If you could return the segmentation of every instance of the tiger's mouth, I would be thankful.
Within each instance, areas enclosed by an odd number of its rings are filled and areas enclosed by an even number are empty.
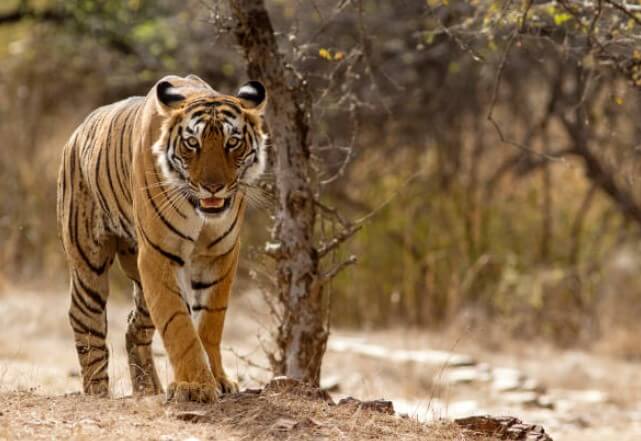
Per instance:
[[[225,198],[212,197],[199,199],[198,202],[199,202],[198,209],[201,212],[205,214],[217,214],[223,212],[228,209],[231,204],[232,196]]]

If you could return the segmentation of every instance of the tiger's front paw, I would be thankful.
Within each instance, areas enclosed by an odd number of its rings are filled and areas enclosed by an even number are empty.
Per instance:
[[[226,394],[235,393],[239,391],[238,383],[231,380],[225,376],[217,377],[216,376],[216,380],[219,386],[219,389],[222,394]]]
[[[218,386],[215,382],[211,383],[204,383],[184,382],[178,381],[170,384],[167,391],[167,401],[186,402],[191,401],[195,402],[208,403],[215,401],[219,397]]]

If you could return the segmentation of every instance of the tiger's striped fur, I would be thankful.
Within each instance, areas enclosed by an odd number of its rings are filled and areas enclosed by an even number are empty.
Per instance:
[[[168,76],[159,81],[145,97],[134,97],[97,109],[77,128],[64,148],[58,183],[58,227],[69,263],[71,300],[69,317],[81,366],[84,392],[90,394],[105,395],[109,394],[106,302],[108,298],[108,272],[116,255],[125,273],[133,282],[134,308],[129,316],[126,343],[134,393],[154,394],[162,391],[150,348],[155,329],[159,330],[174,373],[174,382],[169,385],[168,396],[181,400],[211,401],[220,393],[238,390],[236,384],[227,378],[221,362],[220,344],[225,314],[239,256],[239,235],[246,203],[243,189],[259,177],[265,166],[265,133],[262,120],[267,98],[264,88],[259,82],[248,82],[235,97],[219,94],[197,76]]]

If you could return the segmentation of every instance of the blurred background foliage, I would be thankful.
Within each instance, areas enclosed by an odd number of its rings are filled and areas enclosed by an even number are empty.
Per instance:
[[[448,326],[486,333],[489,345],[494,331],[520,338],[547,338],[561,345],[591,344],[625,328],[628,339],[619,343],[625,356],[641,357],[641,350],[632,345],[641,307],[639,219],[635,210],[641,199],[639,177],[640,99],[627,73],[600,63],[586,47],[589,26],[556,2],[529,2],[409,0],[315,1],[277,0],[267,1],[283,50],[310,82],[315,100],[315,154],[327,204],[351,219],[365,219],[363,228],[339,253],[356,253],[360,263],[341,275],[332,285],[333,322],[338,325],[365,327],[408,326],[439,328]],[[146,92],[162,75],[196,73],[222,92],[231,92],[245,80],[243,60],[226,30],[227,12],[214,0],[4,0],[0,7],[0,279],[10,284],[64,283],[66,271],[55,227],[55,183],[61,147],[77,124],[96,106]],[[269,209],[252,212],[245,231],[244,275],[270,272],[259,251],[268,236]],[[615,24],[621,33],[636,38],[640,24],[622,15]],[[327,220],[318,227],[320,236],[333,225]]]

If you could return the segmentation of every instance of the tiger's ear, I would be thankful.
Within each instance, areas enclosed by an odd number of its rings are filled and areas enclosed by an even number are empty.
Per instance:
[[[180,104],[185,98],[171,82],[163,79],[157,83],[155,87],[156,91],[155,92],[157,103],[157,107],[161,114],[166,114],[172,110],[178,108]]]
[[[249,81],[239,88],[236,96],[240,100],[243,107],[253,110],[262,115],[266,109],[267,101],[267,95],[266,90],[262,83],[258,81]]]

